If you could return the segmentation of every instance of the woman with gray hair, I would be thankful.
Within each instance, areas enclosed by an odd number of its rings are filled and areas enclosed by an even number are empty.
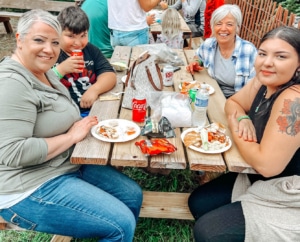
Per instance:
[[[6,57],[0,61],[0,101],[1,105],[0,120],[0,216],[6,220],[25,229],[80,238],[96,238],[108,241],[132,241],[142,201],[142,191],[138,184],[128,177],[111,166],[77,165],[70,163],[70,157],[76,143],[84,139],[92,127],[98,123],[97,117],[91,115],[81,119],[78,106],[72,99],[69,93],[51,68],[56,62],[60,52],[60,42],[61,28],[57,19],[48,12],[37,9],[26,12],[19,20],[16,36],[17,48],[11,57]]]
[[[216,9],[213,13],[210,23],[212,31],[212,37],[205,40],[203,44],[197,49],[196,53],[205,68],[207,68],[208,74],[217,81],[225,96],[227,99],[229,97],[239,90],[251,79],[255,76],[254,63],[257,53],[256,47],[248,41],[242,39],[238,36],[242,23],[242,14],[240,9],[237,5],[225,4]]]

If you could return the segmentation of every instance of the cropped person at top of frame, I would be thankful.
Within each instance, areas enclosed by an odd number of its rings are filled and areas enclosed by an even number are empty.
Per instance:
[[[89,114],[90,109],[99,96],[99,95],[112,89],[116,83],[116,75],[113,68],[98,47],[88,42],[89,21],[87,15],[80,7],[71,6],[62,10],[57,17],[62,27],[62,34],[60,40],[61,51],[54,70],[60,78],[62,83],[66,86],[70,93],[72,98],[80,108],[81,116],[84,117]],[[71,56],[73,50],[78,50],[77,49],[81,50],[84,56]]]
[[[207,70],[210,76],[217,81],[226,98],[229,97],[239,90],[250,80],[255,76],[254,62],[257,54],[257,48],[250,42],[242,39],[237,35],[242,27],[242,14],[240,9],[237,5],[225,4],[216,9],[212,14],[211,21],[212,37],[205,40],[196,51],[196,54]]]
[[[111,166],[102,165],[76,165],[70,163],[70,157],[73,151],[75,144],[84,139],[92,127],[98,123],[97,117],[93,116],[81,118],[78,107],[72,99],[68,91],[61,83],[51,68],[55,64],[60,52],[60,43],[61,27],[56,17],[43,10],[36,9],[24,13],[19,20],[17,28],[16,38],[17,46],[11,57],[4,58],[0,63],[0,101],[1,105],[0,120],[1,133],[0,138],[0,217],[25,229],[80,238],[97,238],[104,241],[132,241],[142,202],[143,192],[137,183]]]
[[[165,43],[168,47],[176,49],[182,49],[183,47],[183,34],[181,30],[180,29],[180,20],[178,15],[177,10],[170,8],[166,10],[165,10],[163,14],[161,23],[162,27],[162,33],[158,34],[157,38],[156,43]]]
[[[81,5],[82,10],[86,13],[89,19],[90,26],[88,32],[88,36],[89,42],[93,44],[98,47],[106,58],[111,58],[113,52],[113,48],[110,42],[110,30],[108,27],[108,11],[107,0],[84,0],[82,6]]]
[[[225,106],[228,123],[233,139],[245,161],[255,170],[258,174],[241,174],[230,172],[219,177],[199,187],[191,193],[189,200],[189,207],[196,220],[194,231],[196,241],[231,241],[298,241],[300,237],[300,135],[300,30],[293,27],[282,26],[270,31],[262,38],[255,63],[256,75],[242,89],[227,100]]]
[[[158,5],[161,0],[128,0],[124,1],[116,0],[108,0],[108,26],[111,30],[111,44],[113,47],[118,46],[133,46],[145,44],[149,44],[149,29],[147,16],[147,12],[148,12]]]

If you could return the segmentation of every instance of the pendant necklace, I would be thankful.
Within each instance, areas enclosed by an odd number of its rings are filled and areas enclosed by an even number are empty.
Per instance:
[[[267,91],[266,89],[260,101],[255,110],[255,113],[257,113],[260,107],[263,102],[264,100],[265,102],[265,98]]]

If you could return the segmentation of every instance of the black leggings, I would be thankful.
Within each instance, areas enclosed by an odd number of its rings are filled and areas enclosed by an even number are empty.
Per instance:
[[[196,223],[194,227],[194,235],[195,241],[200,242],[208,241],[211,242],[227,242],[244,241],[245,237],[245,221],[242,208],[240,202],[231,203],[231,198],[233,186],[238,173],[228,173],[217,178],[199,187],[193,191],[189,198],[188,204],[191,212],[196,220]]]

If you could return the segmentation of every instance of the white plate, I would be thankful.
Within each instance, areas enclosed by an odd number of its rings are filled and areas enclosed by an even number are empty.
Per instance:
[[[96,138],[103,141],[110,142],[124,142],[135,139],[137,137],[138,137],[141,131],[139,126],[135,123],[131,121],[122,119],[110,119],[108,120],[104,120],[100,122],[96,125],[92,127],[91,132],[92,135]],[[102,136],[97,132],[98,128],[102,125],[104,125],[112,127],[116,129],[119,136],[117,139],[110,139]],[[132,127],[136,131],[134,134],[128,135],[126,131],[128,127]],[[114,123],[117,122],[118,124],[117,126],[113,127],[112,123]]]
[[[121,80],[124,84],[126,81],[127,75],[126,75],[122,77]]]
[[[206,84],[209,89],[209,95],[213,94],[215,91],[215,90],[211,85],[207,84]],[[182,85],[180,82],[179,87],[180,91],[182,89]],[[194,81],[190,82],[191,83]]]
[[[189,146],[190,149],[203,153],[210,154],[216,154],[221,153],[226,151],[231,148],[232,143],[229,137],[227,136],[226,136],[228,140],[228,142],[229,144],[225,147],[221,149],[217,150],[204,150],[204,149],[193,146],[194,145]],[[185,136],[188,132],[195,131],[199,132],[199,129],[197,128],[190,128],[186,130],[181,134],[182,143],[183,141]]]

